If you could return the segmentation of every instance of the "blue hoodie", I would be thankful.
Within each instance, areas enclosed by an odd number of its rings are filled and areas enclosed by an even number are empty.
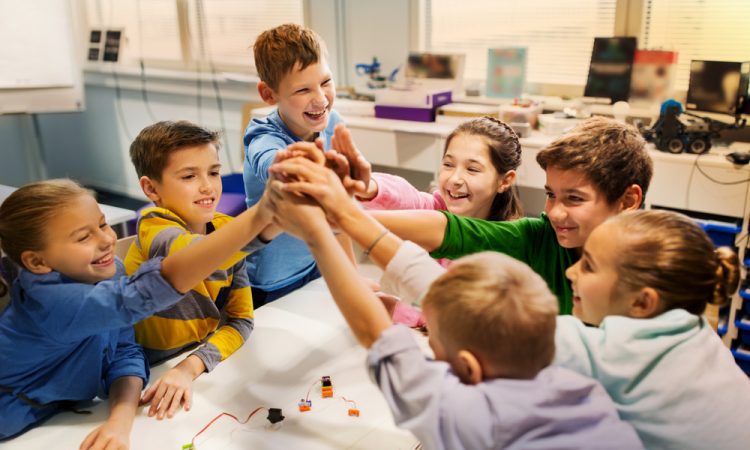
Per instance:
[[[274,291],[285,287],[303,278],[315,269],[315,261],[304,242],[284,233],[277,237],[264,248],[247,257],[247,269],[251,285],[266,291]],[[258,202],[263,194],[268,177],[268,170],[275,157],[276,151],[301,140],[291,132],[278,114],[278,109],[262,119],[253,119],[247,127],[244,138],[244,144],[246,148],[243,174],[247,206],[250,207]],[[332,110],[327,128],[318,136],[323,139],[325,149],[330,149],[334,127],[343,120],[336,111]]]

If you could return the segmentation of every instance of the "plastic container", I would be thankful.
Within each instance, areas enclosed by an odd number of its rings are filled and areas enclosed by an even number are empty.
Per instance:
[[[750,376],[750,347],[742,345],[737,348],[733,348],[731,351],[736,361],[739,366],[744,372]]]
[[[555,113],[549,114],[539,114],[539,128],[544,134],[552,136],[558,136],[563,134],[568,131],[580,122],[582,120],[579,119],[568,117],[563,114]]]
[[[715,246],[719,247],[723,246],[734,247],[736,235],[741,232],[741,226],[729,223],[695,219],[698,224],[699,224],[712,240]]]

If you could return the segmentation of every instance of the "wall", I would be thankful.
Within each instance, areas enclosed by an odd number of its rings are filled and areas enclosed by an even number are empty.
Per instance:
[[[147,69],[147,90],[151,116],[144,102],[139,71],[121,68],[116,79],[110,66],[89,68],[85,77],[85,111],[78,113],[45,114],[38,116],[48,177],[69,176],[91,186],[139,198],[142,194],[128,157],[129,143],[138,131],[155,120],[191,120],[216,130],[221,124],[209,73],[202,82],[202,115],[198,113],[196,80],[193,75],[177,76],[162,71]],[[307,16],[311,27],[319,32],[328,45],[330,63],[338,85],[346,85],[355,79],[354,64],[370,62],[373,56],[378,56],[386,73],[402,63],[408,54],[410,1],[388,0],[373,2],[358,0],[311,0],[308,4]],[[0,116],[0,184],[18,185],[44,178],[44,172],[35,156],[36,142],[29,118],[22,116]],[[260,102],[253,80],[234,81],[220,76],[219,87],[222,94],[226,137],[231,155],[230,164],[226,152],[220,154],[224,167],[242,171],[240,143],[245,124],[241,123],[241,109],[244,102]],[[116,85],[120,86],[120,96],[118,100]]]

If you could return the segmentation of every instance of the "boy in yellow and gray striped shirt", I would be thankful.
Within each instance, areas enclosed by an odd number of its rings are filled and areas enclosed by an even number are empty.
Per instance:
[[[136,241],[132,244],[125,260],[127,274],[133,274],[143,262],[151,258],[168,255],[228,223],[232,218],[216,211],[222,191],[218,153],[219,135],[186,121],[174,122],[159,122],[142,130],[130,146],[130,155],[139,177],[141,187],[146,195],[157,206],[143,210],[138,220]],[[150,363],[156,363],[197,346],[187,357],[146,390],[142,399],[144,403],[151,402],[149,416],[171,417],[178,408],[191,409],[192,381],[204,372],[209,371],[243,345],[254,328],[251,291],[245,265],[245,256],[264,245],[262,238],[257,238],[228,260],[209,277],[191,290],[175,305],[152,316],[135,325],[136,341],[143,346]]]

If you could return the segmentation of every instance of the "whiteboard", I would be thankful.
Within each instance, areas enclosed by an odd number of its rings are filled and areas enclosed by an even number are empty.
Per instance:
[[[82,42],[75,31],[76,18],[71,0],[0,0],[0,86],[0,113],[19,113],[77,111],[83,110],[83,82],[80,47]]]

